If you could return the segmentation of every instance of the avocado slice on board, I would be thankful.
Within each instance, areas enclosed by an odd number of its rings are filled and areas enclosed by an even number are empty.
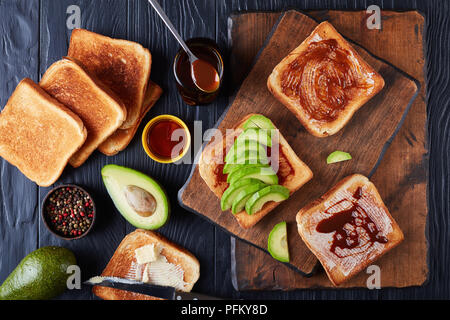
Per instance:
[[[128,222],[137,228],[152,230],[162,227],[168,221],[170,210],[170,205],[167,196],[159,184],[152,178],[138,171],[128,168],[116,165],[107,165],[102,170],[103,181],[109,194],[118,210]]]
[[[237,194],[237,195],[233,201],[232,206],[232,213],[235,214],[243,210],[248,199],[256,192],[261,189],[265,188],[268,185],[264,184],[254,184],[246,186]]]
[[[0,287],[0,300],[48,300],[56,297],[63,293],[67,287],[67,280],[70,275],[67,272],[68,267],[77,264],[74,254],[69,250],[65,248],[53,246],[49,246],[40,248],[30,253],[23,259],[6,279]]]
[[[242,179],[231,185],[226,189],[221,198],[221,207],[222,211],[225,211],[231,208],[232,204],[238,193],[246,187],[250,185],[255,185],[259,184],[263,186],[264,184],[260,180],[254,179]]]
[[[272,257],[277,260],[283,262],[288,262],[290,261],[288,245],[287,236],[287,225],[285,221],[284,221],[275,225],[269,235],[268,242],[268,250]]]
[[[333,151],[327,158],[327,164],[330,164],[343,161],[351,160],[352,158],[352,157],[349,153],[341,151]]]
[[[290,190],[282,186],[278,185],[272,185],[260,190],[254,194],[248,200],[245,206],[246,212],[251,215],[261,210],[264,204],[270,201],[280,202],[285,200],[289,198]]]
[[[271,167],[243,167],[242,169],[236,170],[230,178],[228,183],[233,184],[241,179],[252,178],[257,179],[265,183],[270,185],[274,185],[278,184],[278,178],[276,174]]]

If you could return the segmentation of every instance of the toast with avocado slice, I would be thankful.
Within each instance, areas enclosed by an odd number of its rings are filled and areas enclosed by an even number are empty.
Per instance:
[[[221,200],[221,209],[232,211],[234,216],[241,227],[245,229],[251,228],[278,205],[311,179],[313,174],[309,167],[299,158],[282,135],[268,118],[260,114],[249,114],[236,124],[235,128],[230,128],[223,140],[217,139],[208,144],[203,150],[199,160],[199,173],[212,192]],[[270,158],[276,147],[278,151],[278,157],[271,158],[278,163],[269,163],[272,168],[257,161],[249,161],[245,158],[233,157],[233,161],[225,161],[227,155],[236,146],[240,149],[239,154],[251,153],[253,151],[242,149],[242,144],[236,144],[240,136],[250,129],[265,129],[271,138],[271,144],[267,141],[261,141],[261,137],[265,137],[265,134],[258,132],[258,135],[246,134],[245,140],[256,141],[266,150],[264,157]],[[277,138],[273,138],[272,130],[277,130]],[[257,193],[263,189],[264,193]],[[250,213],[245,210],[246,206]]]

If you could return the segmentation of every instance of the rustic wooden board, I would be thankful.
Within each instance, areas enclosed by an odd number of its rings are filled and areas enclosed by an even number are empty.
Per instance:
[[[288,236],[290,245],[291,261],[288,265],[298,272],[307,275],[311,274],[317,264],[317,260],[300,239],[296,230],[295,215],[301,207],[324,193],[339,180],[352,173],[359,173],[369,176],[376,167],[385,146],[396,133],[418,91],[418,82],[390,65],[376,58],[359,46],[353,45],[359,54],[376,70],[384,77],[386,85],[384,89],[355,114],[352,120],[338,133],[328,138],[318,138],[311,135],[300,125],[293,115],[272,96],[266,87],[266,80],[277,63],[307,37],[317,25],[316,21],[299,12],[293,10],[285,13],[278,21],[252,69],[240,88],[233,102],[224,115],[218,127],[224,133],[226,128],[231,128],[243,117],[251,112],[261,113],[269,117],[276,125],[298,155],[313,170],[314,178],[251,229],[247,230],[241,229],[230,213],[221,213],[218,200],[203,181],[195,167],[191,177],[179,193],[179,201],[186,208],[207,218],[237,237],[265,250],[269,233],[275,224],[283,220],[288,221]],[[349,151],[354,160],[334,165],[326,165],[326,156],[336,149]]]
[[[405,12],[382,11],[382,31],[369,31],[364,27],[367,14],[363,11],[315,11],[307,13],[319,21],[328,20],[344,35],[365,47],[373,53],[397,66],[420,81],[421,87],[419,98],[415,100],[398,134],[387,151],[372,179],[406,236],[404,243],[394,252],[385,256],[376,263],[382,268],[382,287],[403,287],[423,284],[427,277],[427,241],[425,235],[427,210],[427,200],[426,193],[428,164],[425,132],[426,118],[423,37],[424,17],[415,11]],[[288,289],[320,286],[325,287],[331,286],[323,270],[311,278],[304,278],[260,251],[241,241],[232,241],[233,282],[238,290],[272,289]],[[232,68],[235,72],[233,80],[237,86],[242,80],[248,70],[243,65],[250,66],[259,49],[263,45],[264,39],[278,19],[280,13],[249,13],[233,15],[230,33],[232,45],[231,56]],[[344,285],[346,287],[364,286],[368,275],[363,273]]]

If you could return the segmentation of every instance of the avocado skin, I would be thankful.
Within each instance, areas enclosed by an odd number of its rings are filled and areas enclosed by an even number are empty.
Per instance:
[[[51,299],[63,293],[67,287],[66,281],[69,275],[66,271],[70,265],[76,265],[76,259],[73,253],[69,250],[65,248],[52,246],[43,247],[32,252],[26,256],[6,279],[0,288],[0,300],[46,300]]]

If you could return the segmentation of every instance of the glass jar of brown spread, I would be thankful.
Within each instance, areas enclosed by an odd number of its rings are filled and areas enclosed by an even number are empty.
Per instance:
[[[194,83],[191,72],[191,66],[188,55],[184,51],[183,49],[180,49],[175,57],[173,65],[173,70],[178,90],[185,103],[192,106],[209,104],[216,99],[220,89],[220,83],[217,89],[211,92],[206,92],[199,89]],[[222,82],[223,72],[223,60],[214,41],[206,38],[194,38],[187,41],[186,42],[193,53],[203,62],[205,62],[216,69],[219,77],[219,82]]]

